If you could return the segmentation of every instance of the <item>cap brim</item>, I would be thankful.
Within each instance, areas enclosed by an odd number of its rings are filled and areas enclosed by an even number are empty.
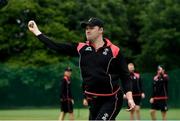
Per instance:
[[[92,24],[87,22],[81,22],[80,24],[82,28],[86,28],[88,26],[96,26]]]
[[[72,69],[70,68],[66,68],[65,71],[72,71]]]
[[[85,27],[89,24],[86,22],[81,22],[80,24],[82,28],[87,28]]]

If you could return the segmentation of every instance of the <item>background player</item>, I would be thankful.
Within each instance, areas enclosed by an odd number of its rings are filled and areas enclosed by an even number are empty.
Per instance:
[[[145,98],[145,96],[142,86],[142,82],[140,74],[137,72],[135,72],[135,68],[133,63],[129,63],[128,66],[128,68],[130,72],[130,76],[132,80],[133,84],[133,93],[132,91],[133,95],[133,98],[136,105],[134,109],[130,111],[130,119],[132,120],[136,119],[135,118],[134,114],[136,113],[137,120],[140,120],[140,107],[141,99],[144,98]]]
[[[71,90],[71,80],[70,78],[72,73],[72,69],[69,67],[67,67],[64,72],[64,76],[62,80],[61,81],[61,88],[60,97],[61,107],[61,111],[59,119],[60,121],[64,120],[64,118],[67,112],[68,114],[69,112],[69,119],[72,120],[74,119],[73,108],[74,101],[73,98]]]
[[[162,118],[164,120],[166,120],[166,113],[168,109],[167,107],[168,91],[168,82],[169,78],[167,74],[166,72],[165,74],[165,68],[164,70],[163,66],[158,66],[157,71],[157,73],[154,77],[153,82],[152,86],[153,85],[152,95],[150,101],[151,105],[151,109],[150,112],[152,120],[156,120],[156,110],[161,110]]]

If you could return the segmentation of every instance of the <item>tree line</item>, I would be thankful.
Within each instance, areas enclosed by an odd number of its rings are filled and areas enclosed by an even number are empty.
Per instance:
[[[97,1],[93,0],[17,0],[8,0],[8,3],[0,9],[0,43],[1,41],[0,50],[0,58],[1,63],[6,63],[14,65],[31,66],[37,66],[35,67],[62,62],[66,63],[69,57],[60,56],[44,47],[27,29],[27,24],[29,20],[35,20],[39,26],[42,32],[46,34],[58,42],[72,42],[85,41],[84,30],[80,28],[79,22],[86,20],[91,17],[97,17],[102,19],[105,23],[105,37],[109,38],[121,48],[121,50],[126,57],[128,62],[130,61],[135,62],[139,71],[152,72],[158,64],[162,64],[166,66],[167,69],[179,68],[180,64],[179,49],[180,51],[180,31],[179,33],[180,25],[180,0],[112,0],[101,0]]]

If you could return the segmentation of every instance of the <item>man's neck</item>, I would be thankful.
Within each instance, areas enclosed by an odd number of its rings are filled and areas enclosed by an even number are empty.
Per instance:
[[[102,46],[106,43],[104,42],[102,37],[101,37],[97,39],[92,41],[92,43],[93,47],[97,50],[102,47],[104,47]]]

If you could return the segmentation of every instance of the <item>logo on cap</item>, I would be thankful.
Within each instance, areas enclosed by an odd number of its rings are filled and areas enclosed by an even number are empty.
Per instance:
[[[96,26],[103,27],[103,21],[97,18],[92,18],[94,17],[91,18],[87,21],[85,21],[81,22],[81,27],[84,28],[87,26]]]

